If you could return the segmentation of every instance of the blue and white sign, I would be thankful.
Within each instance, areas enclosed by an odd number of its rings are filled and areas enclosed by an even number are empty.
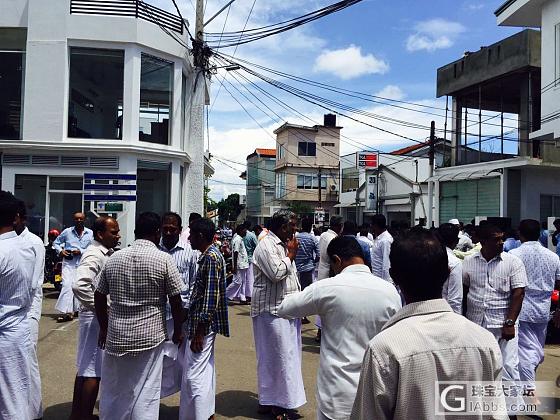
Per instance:
[[[84,182],[83,186],[84,192],[84,201],[90,201],[119,202],[132,202],[136,201],[136,174],[109,174],[87,173],[84,176]]]

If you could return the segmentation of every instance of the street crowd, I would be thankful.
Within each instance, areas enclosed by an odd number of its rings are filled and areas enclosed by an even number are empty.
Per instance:
[[[213,222],[192,212],[186,227],[178,213],[142,213],[136,218],[134,242],[119,250],[120,228],[115,218],[100,216],[89,230],[84,213],[74,213],[74,225],[53,238],[52,247],[62,260],[62,287],[56,306],[62,323],[78,313],[79,329],[71,420],[91,420],[98,395],[100,419],[158,419],[160,398],[180,392],[179,419],[207,420],[215,417],[216,369],[214,354],[217,334],[230,337],[228,306],[236,304],[250,305],[256,355],[259,413],[278,420],[299,418],[297,410],[308,402],[302,376],[301,325],[314,315],[321,352],[316,387],[317,419],[436,419],[435,382],[528,382],[538,397],[535,372],[544,359],[544,347],[551,307],[551,297],[560,280],[560,258],[541,243],[541,226],[537,220],[521,220],[516,241],[504,251],[504,231],[488,222],[464,228],[456,218],[432,230],[418,226],[390,235],[384,215],[373,215],[370,224],[360,226],[333,215],[324,231],[314,231],[313,221],[284,209],[274,214],[265,227],[240,224],[234,232],[221,231],[224,237],[231,235],[232,265],[228,268]],[[0,191],[0,419],[37,419],[42,417],[41,383],[36,352],[45,266],[45,248],[42,240],[27,230],[25,204],[8,192]],[[501,411],[477,418],[508,418],[508,413]],[[557,310],[553,321],[560,327],[560,314]],[[228,272],[234,274],[228,286]]]

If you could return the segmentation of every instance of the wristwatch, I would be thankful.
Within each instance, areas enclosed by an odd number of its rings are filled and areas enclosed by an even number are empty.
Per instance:
[[[515,321],[511,319],[506,319],[504,323],[504,326],[510,327],[515,325]]]

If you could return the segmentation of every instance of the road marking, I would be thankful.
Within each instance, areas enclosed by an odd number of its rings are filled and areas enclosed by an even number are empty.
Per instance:
[[[63,331],[67,329],[68,327],[77,322],[78,322],[78,319],[74,319],[67,324],[63,326],[54,329],[51,331]]]

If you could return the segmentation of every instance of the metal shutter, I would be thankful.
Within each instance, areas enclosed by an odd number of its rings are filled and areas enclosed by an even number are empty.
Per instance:
[[[468,223],[477,216],[488,216],[492,217],[499,216],[500,212],[500,178],[497,177],[472,180],[467,180],[443,182],[440,185],[440,223],[446,223],[453,218],[457,218],[464,223]]]

